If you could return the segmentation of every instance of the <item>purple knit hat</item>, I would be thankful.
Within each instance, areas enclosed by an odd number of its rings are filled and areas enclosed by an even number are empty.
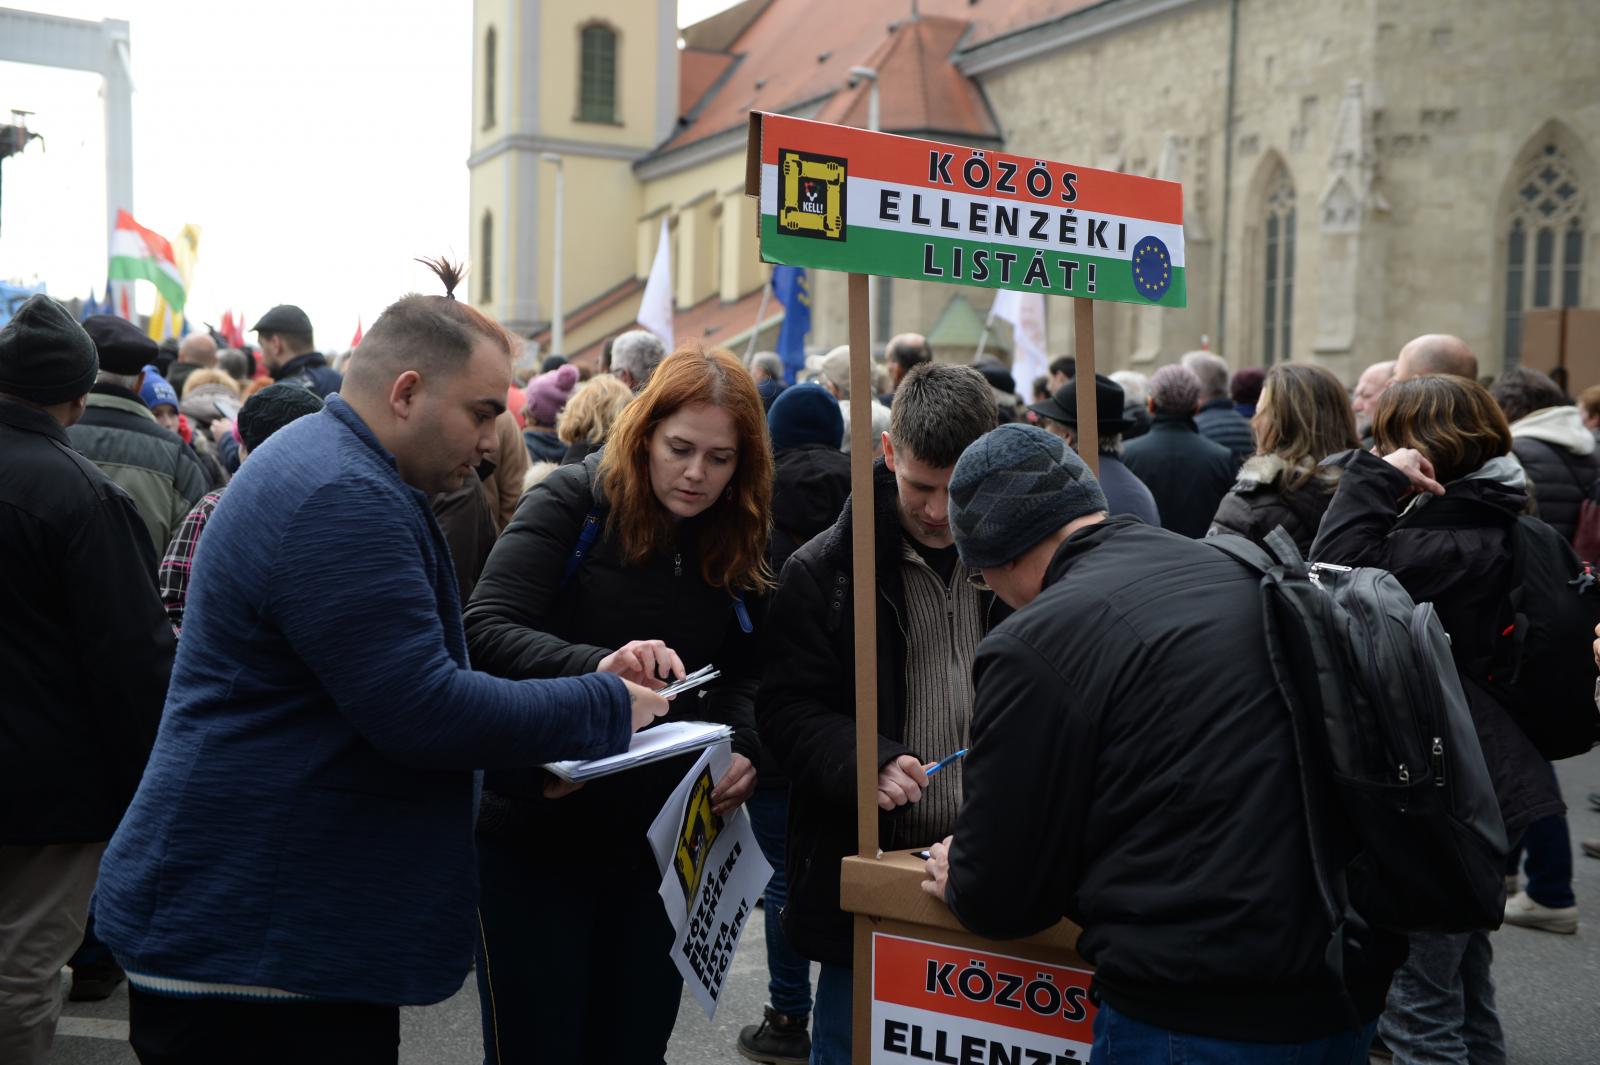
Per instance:
[[[550,426],[554,425],[557,417],[572,395],[578,383],[579,373],[575,366],[568,364],[534,378],[525,388],[526,410],[529,423]]]

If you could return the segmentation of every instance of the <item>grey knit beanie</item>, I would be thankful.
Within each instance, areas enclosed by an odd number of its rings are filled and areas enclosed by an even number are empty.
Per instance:
[[[1018,558],[1050,534],[1078,518],[1108,509],[1100,484],[1079,456],[1060,438],[1034,425],[1005,424],[979,438],[960,456],[949,483],[951,526],[960,557],[969,568],[996,567]]]
[[[95,381],[99,366],[95,343],[63,305],[46,295],[38,294],[27,299],[0,332],[0,392],[43,406],[50,406],[80,397],[88,392]]]

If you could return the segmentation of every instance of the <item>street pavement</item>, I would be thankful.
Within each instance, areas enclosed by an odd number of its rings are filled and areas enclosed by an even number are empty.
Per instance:
[[[1577,935],[1568,937],[1507,926],[1493,936],[1498,1000],[1512,1065],[1560,1065],[1600,1059],[1600,862],[1583,856],[1576,841],[1600,836],[1600,814],[1591,811],[1586,794],[1600,788],[1600,751],[1557,765],[1567,801],[1575,854],[1574,884],[1583,923]],[[758,1021],[766,995],[765,952],[759,916],[750,922],[737,953],[715,1021],[708,1021],[695,1003],[685,995],[667,1058],[669,1065],[733,1065],[744,1061],[733,1047],[740,1026]],[[483,1060],[475,983],[469,978],[459,994],[435,1006],[403,1010],[401,1065],[477,1065]],[[121,990],[102,1004],[66,1004],[50,1065],[137,1065],[126,1043],[126,991]]]

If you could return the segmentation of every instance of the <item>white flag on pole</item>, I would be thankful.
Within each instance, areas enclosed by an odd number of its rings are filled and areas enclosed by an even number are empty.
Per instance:
[[[1003,289],[996,293],[989,315],[989,321],[999,318],[1010,323],[1013,330],[1013,355],[1011,372],[1019,393],[1026,402],[1031,400],[1032,381],[1048,374],[1049,358],[1046,340],[1045,304],[1043,294]]]
[[[673,306],[668,223],[665,215],[662,220],[660,241],[645,287],[637,317],[637,322],[660,338],[666,350],[670,353],[674,346]]]

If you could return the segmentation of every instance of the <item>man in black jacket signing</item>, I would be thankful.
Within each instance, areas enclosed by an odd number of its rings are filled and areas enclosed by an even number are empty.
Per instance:
[[[975,667],[976,699],[962,805],[952,839],[932,848],[927,886],[970,929],[993,938],[1022,938],[1068,917],[1083,927],[1077,950],[1096,966],[1096,1061],[1114,1044],[1130,1060],[1175,1060],[1282,1061],[1292,1045],[1305,1062],[1348,1062],[1364,1055],[1403,943],[1376,939],[1354,918],[1344,925],[1341,983],[1325,960],[1332,937],[1317,900],[1290,721],[1267,662],[1257,576],[1213,547],[1125,518],[1108,519],[1099,483],[1064,442],[1035,427],[1011,425],[989,434],[962,455],[950,484],[952,527],[964,562],[1017,611],[982,642]]]
[[[883,815],[880,833],[886,847],[926,846],[951,832],[961,795],[961,762],[954,763],[930,782],[922,767],[965,746],[972,708],[971,665],[979,639],[1003,613],[990,594],[970,586],[951,539],[947,487],[956,460],[968,445],[996,425],[996,406],[988,382],[973,368],[928,363],[910,370],[897,390],[883,456],[874,471],[877,573],[878,803]],[[764,674],[755,710],[762,741],[791,782],[784,931],[797,952],[822,963],[814,1000],[811,1061],[816,1065],[850,1062],[852,922],[839,906],[840,860],[857,850],[855,810],[854,651],[851,581],[851,513],[848,506],[837,522],[796,551],[785,566],[770,609]]]

